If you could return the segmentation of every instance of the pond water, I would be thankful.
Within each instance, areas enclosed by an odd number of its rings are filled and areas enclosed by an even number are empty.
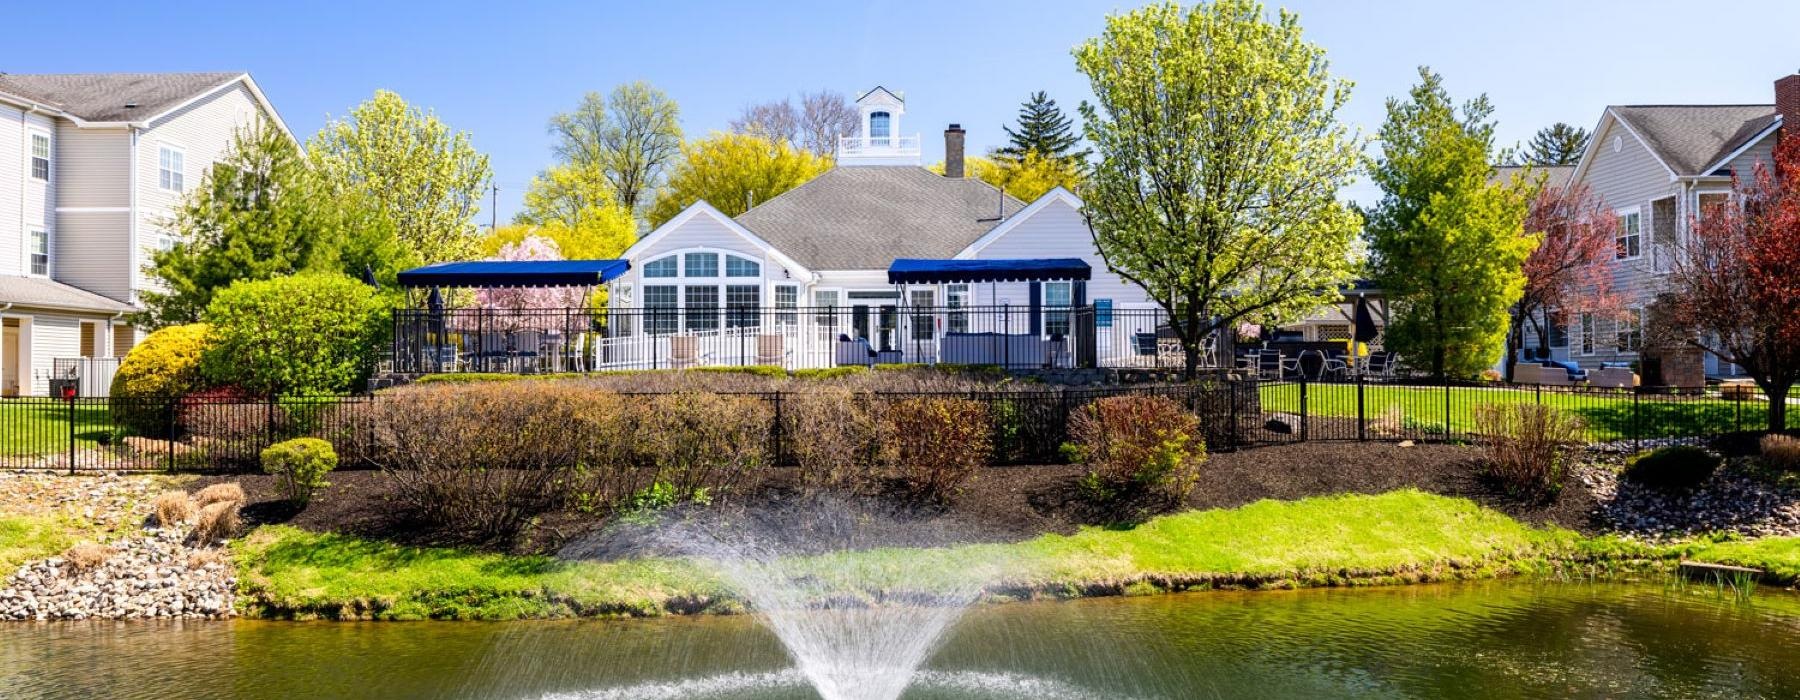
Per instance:
[[[909,700],[964,698],[1503,697],[1800,697],[1800,596],[1767,588],[1741,603],[1701,586],[1678,590],[1647,584],[1554,584],[1515,581],[1377,589],[1238,593],[1222,592],[977,607],[952,629],[905,696]],[[0,624],[0,697],[11,698],[597,698],[816,698],[791,667],[778,641],[750,615],[649,620],[494,623],[281,623],[277,622]]]

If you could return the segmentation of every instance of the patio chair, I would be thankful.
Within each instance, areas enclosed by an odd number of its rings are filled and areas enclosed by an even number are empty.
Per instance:
[[[785,339],[783,335],[775,334],[759,334],[757,338],[756,355],[756,365],[774,365],[785,366],[792,351],[785,349]]]
[[[1257,374],[1260,378],[1277,380],[1282,379],[1285,365],[1282,355],[1279,351],[1265,351],[1257,354],[1256,367]]]
[[[1159,364],[1161,352],[1159,340],[1156,334],[1152,333],[1139,331],[1132,335],[1134,353],[1143,361],[1152,366]]]
[[[1378,351],[1371,354],[1368,359],[1368,373],[1373,376],[1382,377],[1391,377],[1395,376],[1398,360],[1398,355],[1385,351]]]
[[[1328,376],[1340,378],[1348,374],[1350,368],[1346,350],[1333,350],[1324,353],[1321,368],[1321,379]]]
[[[669,336],[669,364],[671,368],[682,369],[698,365],[700,360],[698,338],[694,336]]]

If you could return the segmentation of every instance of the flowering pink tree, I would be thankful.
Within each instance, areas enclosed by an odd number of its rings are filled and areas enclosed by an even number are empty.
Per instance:
[[[493,318],[503,319],[515,329],[560,326],[563,319],[548,311],[583,307],[590,290],[583,287],[557,287],[553,288],[484,288],[476,291],[476,303],[480,308],[497,312]],[[503,261],[550,261],[564,259],[554,241],[534,235],[529,235],[517,243],[508,243],[490,260]]]
[[[1527,280],[1522,296],[1513,310],[1513,332],[1509,339],[1509,370],[1523,344],[1525,327],[1529,324],[1542,344],[1549,336],[1549,324],[1564,325],[1582,312],[1617,315],[1623,308],[1622,298],[1612,289],[1611,264],[1615,258],[1617,219],[1598,197],[1592,195],[1585,185],[1558,187],[1545,185],[1532,200],[1524,225],[1526,232],[1541,234],[1543,239],[1522,266]]]

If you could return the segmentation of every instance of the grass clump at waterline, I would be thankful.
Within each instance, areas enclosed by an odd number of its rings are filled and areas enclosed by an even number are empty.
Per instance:
[[[937,584],[919,579],[919,571],[942,572],[939,578],[982,569],[971,562],[990,562],[984,581],[996,599],[1106,595],[1215,587],[1286,587],[1450,580],[1546,570],[1552,562],[1659,557],[1663,553],[1605,538],[1589,539],[1567,530],[1532,527],[1469,501],[1408,489],[1380,495],[1343,495],[1291,501],[1263,501],[1232,509],[1185,512],[1156,518],[1131,529],[1088,528],[1071,535],[1046,535],[1016,543],[910,549],[894,548],[837,552],[790,561],[794,572],[856,570],[872,589]],[[282,526],[263,526],[235,543],[241,612],[249,616],[354,619],[503,619],[737,611],[743,607],[706,565],[682,559],[569,561],[543,556],[514,556],[454,548],[409,546]]]
[[[1699,543],[1678,547],[1677,552],[1687,559],[1702,562],[1752,568],[1765,572],[1764,582],[1788,585],[1800,583],[1800,537],[1772,537],[1753,540],[1733,540]]]

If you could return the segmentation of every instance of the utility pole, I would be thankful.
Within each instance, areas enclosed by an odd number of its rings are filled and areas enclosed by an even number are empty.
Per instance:
[[[498,187],[497,183],[490,183],[491,194],[490,203],[490,234],[497,232],[497,199]]]

